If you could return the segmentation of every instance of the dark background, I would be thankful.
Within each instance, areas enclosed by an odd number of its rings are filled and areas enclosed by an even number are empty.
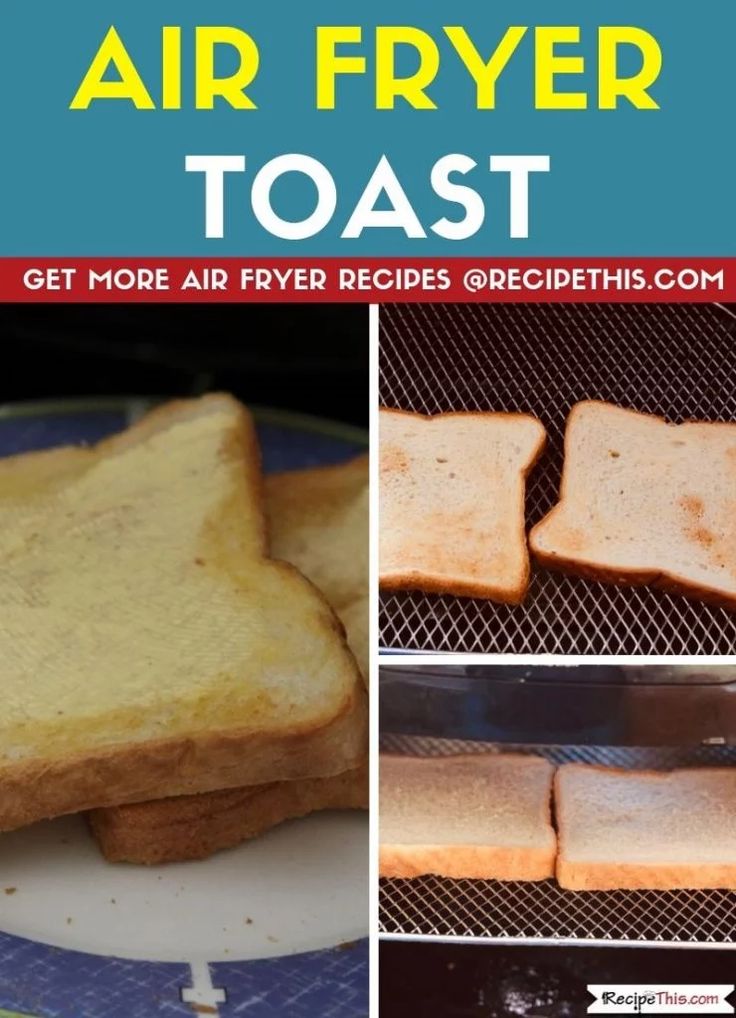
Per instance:
[[[0,370],[0,402],[63,397],[111,395],[184,396],[224,388],[247,403],[288,409],[368,427],[368,309],[366,305],[108,305],[21,305],[0,306],[3,366]]]
[[[638,948],[634,947],[513,947],[449,944],[383,942],[380,946],[379,1018],[584,1018],[591,1000],[586,984],[614,984],[733,983],[735,975],[732,950]]]

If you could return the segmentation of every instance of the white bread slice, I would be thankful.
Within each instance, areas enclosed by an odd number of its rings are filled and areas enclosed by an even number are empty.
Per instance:
[[[0,731],[0,830],[60,813],[184,793],[339,773],[359,764],[365,752],[365,694],[341,628],[324,599],[293,567],[266,559],[258,448],[250,418],[238,403],[223,395],[165,405],[123,433],[91,449],[63,449],[0,460],[0,666],[4,692]]]
[[[555,781],[555,805],[559,844],[556,879],[563,888],[577,890],[650,889],[662,890],[683,889],[736,888],[736,768],[696,768],[663,772],[640,772],[570,763],[559,768]]]
[[[517,754],[472,754],[447,757],[422,758],[382,755],[380,762],[380,831],[379,874],[384,877],[410,878],[430,874],[453,878],[467,878],[540,881],[554,875],[556,839],[551,822],[551,797],[554,766],[540,757]]]
[[[529,583],[529,564],[525,528],[524,503],[526,477],[546,444],[543,424],[530,415],[502,413],[450,413],[432,417],[382,409],[380,413],[380,586],[385,589],[416,589],[518,603],[524,598]]]
[[[560,501],[530,533],[530,548],[537,559],[546,566],[605,581],[624,584],[649,584],[736,609],[736,423],[698,422],[671,425],[660,418],[600,402],[588,401],[574,405],[567,422]]]

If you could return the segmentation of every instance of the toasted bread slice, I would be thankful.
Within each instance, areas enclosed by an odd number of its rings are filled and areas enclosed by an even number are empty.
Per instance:
[[[57,450],[0,460],[0,653],[4,693],[0,748],[0,830],[59,814],[161,796],[339,773],[361,764],[366,746],[366,697],[341,627],[325,600],[293,567],[266,558],[259,457],[253,426],[244,408],[225,395],[161,406],[124,433],[88,449]]]
[[[736,888],[736,768],[696,768],[663,772],[640,772],[570,763],[559,768],[555,782],[555,805],[559,842],[557,877],[560,886],[571,890],[680,889]]]
[[[289,781],[166,799],[91,811],[88,816],[92,831],[108,861],[153,864],[200,859],[259,835],[286,820],[303,816],[314,811],[334,809],[368,809],[368,786],[367,763],[360,767],[331,777]]]
[[[499,413],[453,413],[429,417],[390,410],[380,410],[380,586],[385,589],[415,589],[517,603],[523,599],[529,583],[529,561],[526,542],[524,504],[526,478],[546,443],[543,425],[530,415]]]
[[[284,820],[320,809],[367,808],[367,770],[365,766],[334,777],[255,786],[227,792],[215,792],[95,810],[90,813],[91,829],[109,860],[148,863],[179,861],[206,856],[257,835]],[[333,467],[291,471],[266,477],[265,488],[272,554],[289,560],[311,578],[318,578],[346,627],[350,645],[367,676],[368,566],[367,455]]]
[[[590,400],[572,407],[565,434],[565,456],[559,504],[530,532],[532,554],[544,565],[604,581],[623,584],[649,584],[736,609],[736,424],[696,422],[672,425],[657,417]]]
[[[368,582],[368,455],[364,454],[337,465],[282,472],[265,477],[266,507],[273,555],[294,565],[318,587],[336,611],[366,595]]]
[[[411,878],[431,874],[452,878],[475,878],[530,881],[543,880],[554,875],[556,838],[551,822],[551,797],[554,766],[539,756],[509,754],[479,754],[424,758],[382,755],[380,765],[380,834],[379,873],[385,877]]]
[[[368,455],[364,454],[349,461],[332,466],[311,468],[274,474],[265,478],[266,506],[273,556],[290,563],[317,586],[337,613],[346,629],[349,644],[367,681],[368,673]]]

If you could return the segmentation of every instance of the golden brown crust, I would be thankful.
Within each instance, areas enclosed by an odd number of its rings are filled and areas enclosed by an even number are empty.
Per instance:
[[[396,408],[380,407],[378,411],[382,414],[434,420],[456,417],[485,419],[490,417],[507,418],[519,418],[525,420],[535,420],[543,431],[545,430],[541,421],[532,414],[520,411],[447,411],[435,414],[424,414],[419,412],[402,410]]]
[[[736,865],[715,865],[705,866],[696,864],[682,865],[599,863],[573,863],[560,858],[557,865],[557,881],[562,888],[574,891],[590,890],[594,891],[621,890],[736,889]]]
[[[530,564],[527,553],[523,580],[515,591],[488,583],[478,583],[442,577],[414,570],[403,574],[380,574],[379,579],[380,590],[419,590],[429,593],[491,600],[501,603],[522,604],[528,590],[530,578]],[[533,420],[539,425],[539,436],[537,444],[526,464],[522,464],[522,477],[525,497],[528,478],[544,452],[547,442],[547,433],[542,422],[531,414],[513,411],[453,411],[430,415],[396,409],[381,407],[379,413],[408,417],[419,417],[429,420],[454,417],[475,418],[518,418],[526,421]],[[520,543],[526,546],[527,542],[525,517],[521,516],[519,537]]]
[[[289,781],[200,795],[189,796],[92,811],[89,815],[90,827],[108,861],[154,864],[204,858],[217,851],[231,847],[262,833],[281,822],[319,810],[336,809],[368,809],[368,778],[367,763],[357,768],[331,777]]]
[[[511,848],[494,846],[448,845],[393,845],[381,844],[379,852],[379,876],[390,878],[413,878],[433,874],[452,879],[486,879],[532,881],[544,880],[554,876],[555,862],[555,845],[548,847]]]
[[[29,760],[7,768],[0,775],[0,830],[10,830],[41,819],[92,808],[283,780],[329,776],[360,764],[367,751],[367,698],[362,685],[357,684],[337,718],[316,729],[296,729],[279,733],[221,732],[188,738],[159,740],[92,751],[58,762]]]
[[[536,561],[541,565],[552,570],[594,581],[626,587],[651,586],[669,593],[673,593],[736,612],[736,598],[723,592],[697,584],[678,575],[664,571],[641,569],[615,570],[594,564],[586,563],[536,547],[536,534],[557,515],[568,496],[568,463],[569,427],[574,415],[587,406],[612,406],[603,401],[585,400],[575,404],[569,412],[565,429],[563,466],[557,504],[539,521],[531,529],[529,535],[529,547]],[[679,427],[661,416],[625,408],[617,408],[644,418],[659,420],[671,427]],[[734,426],[724,422],[707,422],[714,425]]]
[[[380,588],[385,591],[400,590],[420,590],[426,593],[493,600],[500,603],[519,604],[523,602],[528,587],[529,569],[527,565],[527,574],[523,587],[516,591],[511,591],[487,584],[478,584],[465,581],[452,580],[414,571],[399,575],[382,575],[380,579]]]

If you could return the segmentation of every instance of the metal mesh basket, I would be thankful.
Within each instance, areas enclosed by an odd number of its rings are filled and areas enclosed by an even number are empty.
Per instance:
[[[729,947],[736,944],[736,894],[728,891],[640,891],[572,892],[561,889],[553,880],[541,882],[507,882],[483,880],[452,880],[429,876],[413,880],[381,879],[379,901],[379,934],[391,939],[447,939],[470,938],[484,942],[600,945]],[[558,764],[573,761],[643,769],[685,766],[736,764],[735,747],[657,748],[538,746],[533,750]],[[529,747],[394,736],[382,738],[382,750],[423,756],[495,750],[529,752]]]
[[[527,498],[527,525],[535,524],[557,500],[565,420],[572,404],[583,399],[602,399],[678,421],[689,418],[736,421],[736,319],[730,311],[717,305],[564,305],[413,304],[385,306],[381,311],[380,396],[383,405],[430,414],[451,410],[490,410],[527,411],[540,417],[548,431],[549,447],[530,477]],[[730,654],[736,649],[736,614],[647,588],[619,588],[534,568],[527,601],[520,607],[409,591],[381,595],[380,627],[382,647],[395,650],[520,653],[615,654]]]

